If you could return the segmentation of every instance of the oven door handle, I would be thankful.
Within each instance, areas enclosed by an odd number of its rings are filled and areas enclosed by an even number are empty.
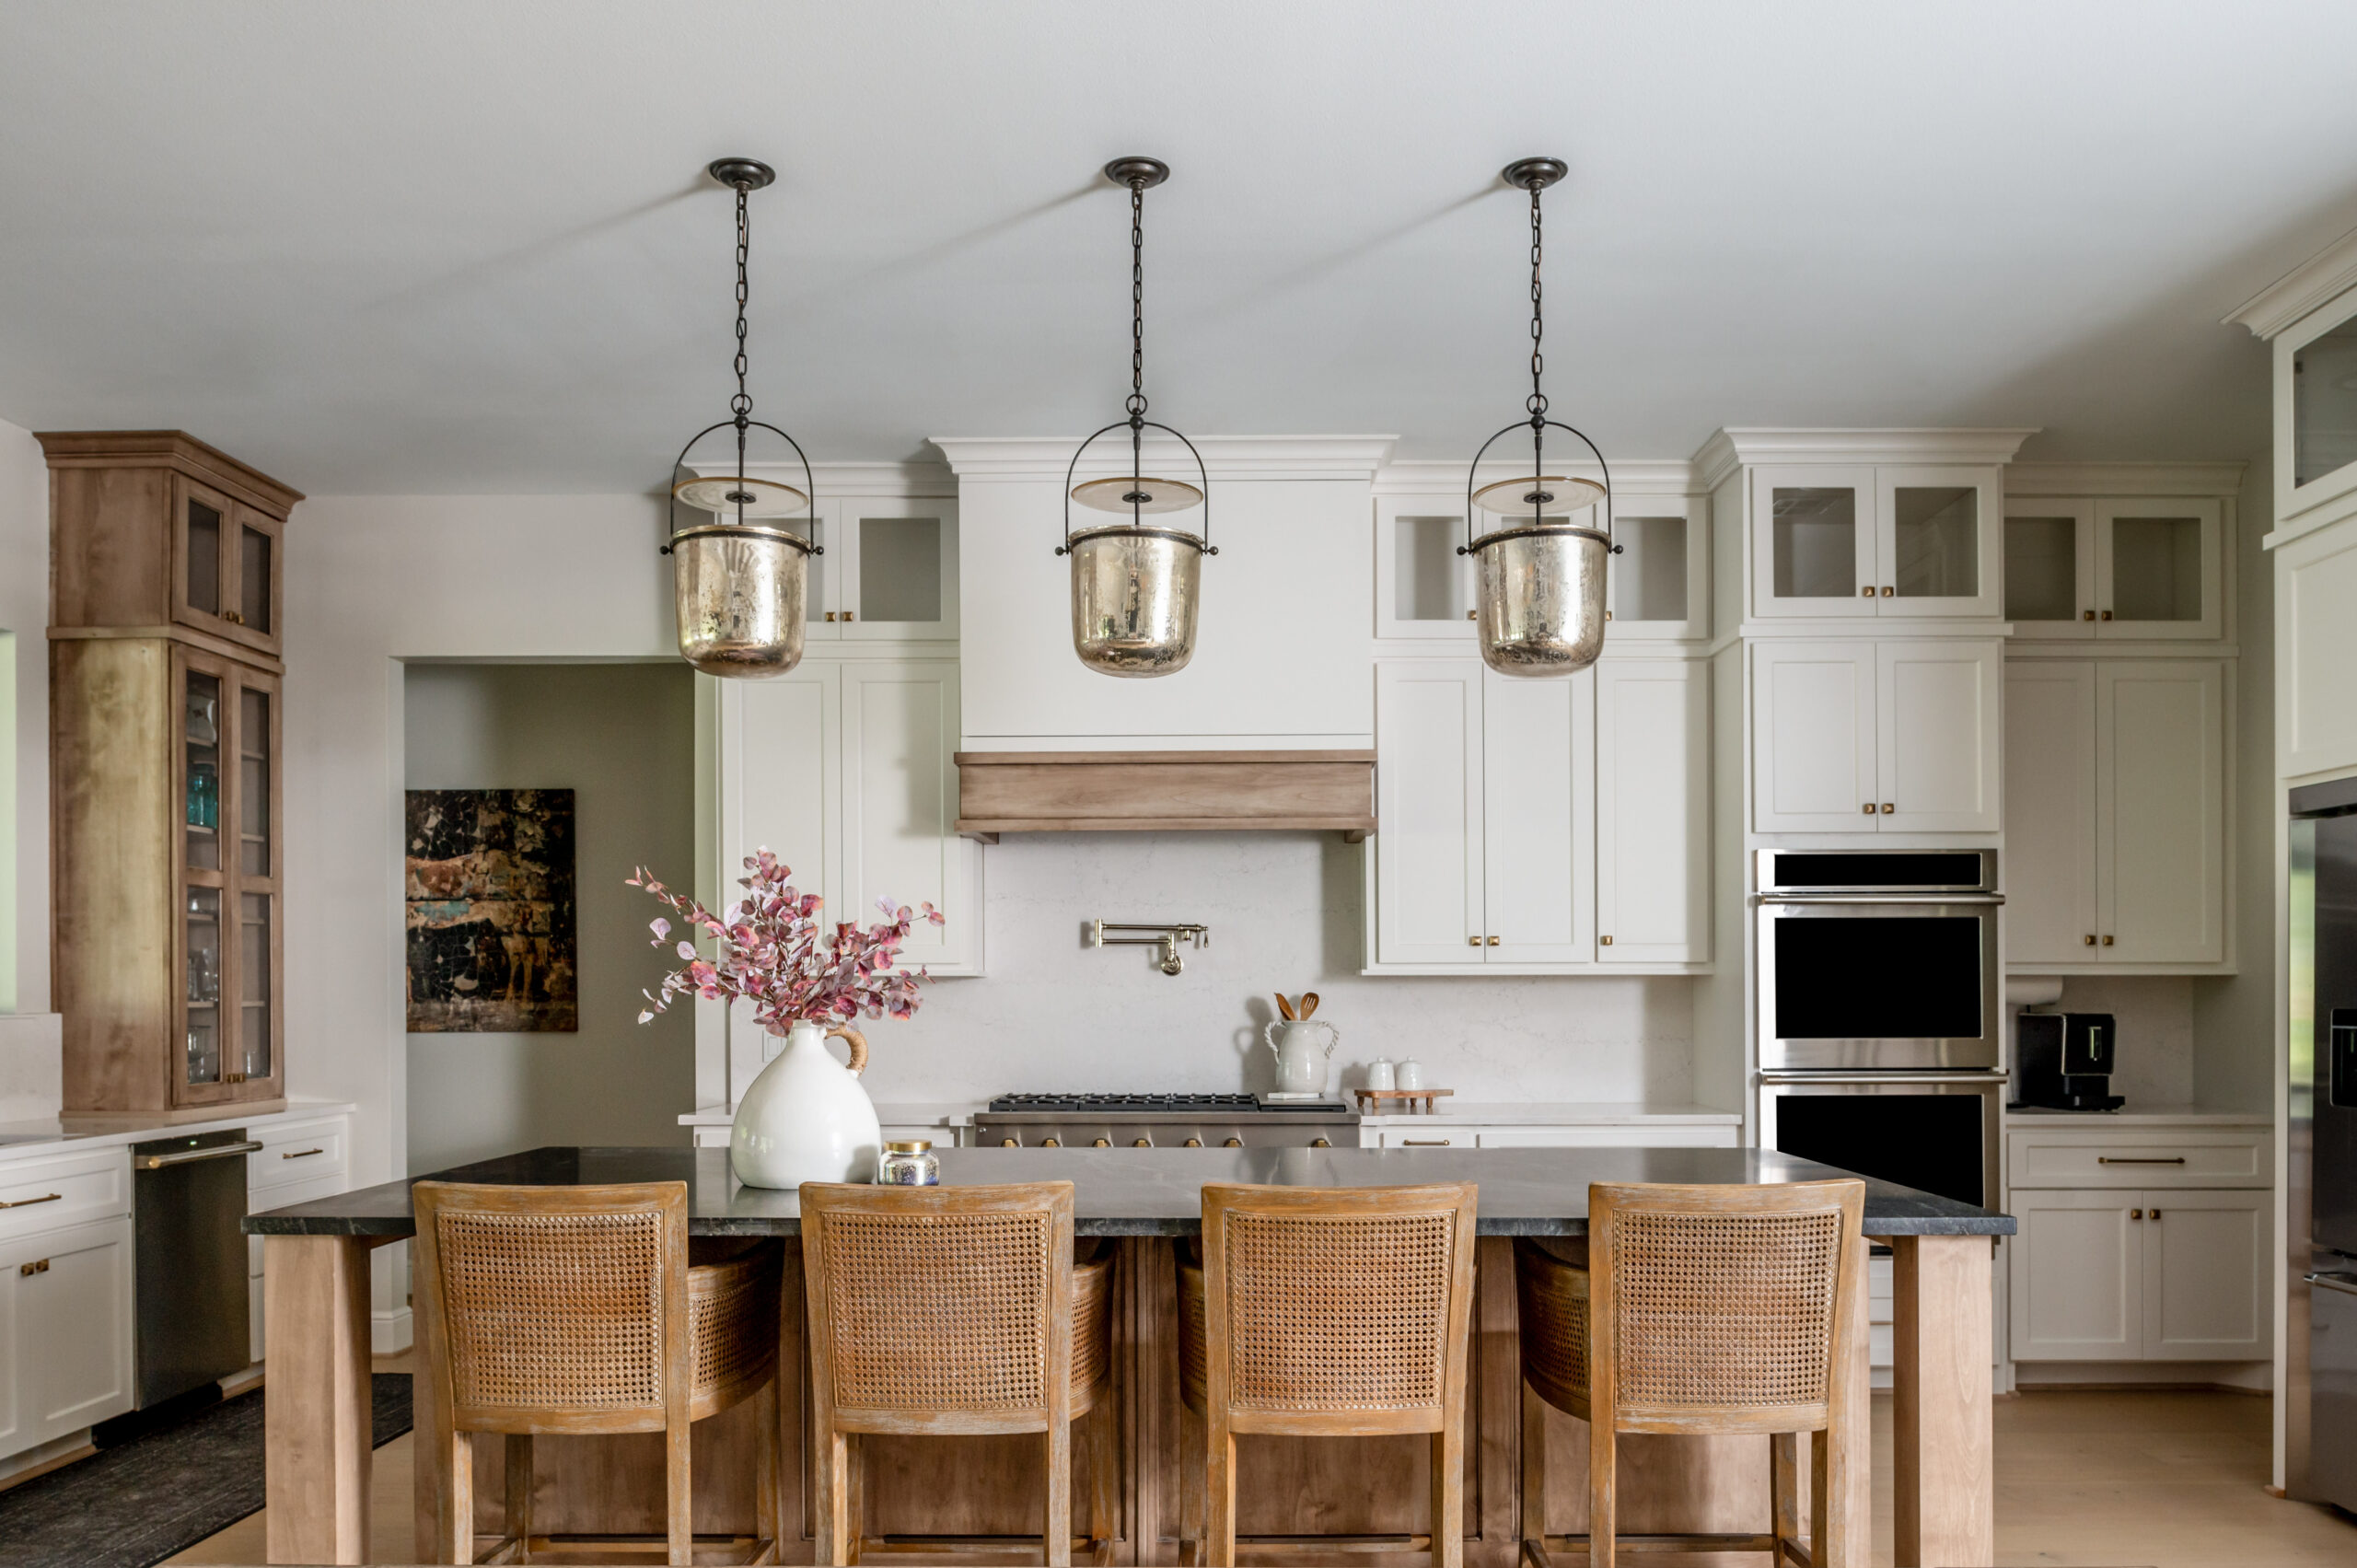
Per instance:
[[[1962,1085],[1983,1086],[2003,1085],[2010,1081],[2010,1074],[2003,1070],[1948,1071],[1945,1070],[1875,1072],[1841,1069],[1795,1070],[1796,1069],[1762,1070],[1759,1079],[1763,1086],[1815,1085],[1830,1088],[1857,1084],[1891,1085]]]
[[[1892,905],[1923,906],[1954,905],[1995,906],[2006,902],[2003,893],[1966,891],[1949,892],[1898,893],[1844,892],[1836,893],[1762,892],[1752,896],[1760,906],[1784,905],[1802,906],[1862,906]]]

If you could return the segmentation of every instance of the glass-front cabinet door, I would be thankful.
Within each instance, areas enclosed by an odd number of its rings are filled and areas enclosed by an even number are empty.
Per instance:
[[[279,648],[280,547],[283,525],[278,519],[183,476],[173,479],[172,614],[177,622],[274,654]]]
[[[1693,509],[1685,496],[1630,495],[1618,498],[1612,535],[1619,551],[1608,567],[1608,614],[1612,623],[1606,642],[1707,637],[1709,615],[1706,572],[1697,569],[1709,550],[1708,532],[1693,520]]]
[[[2110,638],[2215,639],[2223,635],[2223,567],[2222,507],[2215,499],[2105,500],[2096,504],[2094,518],[2097,636]]]
[[[1997,470],[1988,468],[1885,468],[1876,470],[1879,579],[1875,585],[1878,615],[1994,617],[2001,602],[1994,567],[2000,557],[2000,490]]]
[[[1752,611],[1758,617],[1840,618],[1875,615],[1880,575],[1878,571],[1875,470],[1869,468],[1777,468],[1756,469],[1751,476],[1755,571]]]
[[[853,496],[837,503],[833,549],[842,551],[838,590],[841,633],[847,640],[946,640],[958,637],[958,534],[955,500],[942,497],[878,499]]]
[[[275,1098],[283,1093],[278,801],[279,685],[274,677],[201,651],[180,647],[173,656],[178,701],[175,794],[181,816],[175,1102],[183,1106]]]
[[[1473,575],[1470,560],[1457,553],[1467,539],[1462,494],[1454,498],[1445,495],[1378,496],[1376,505],[1376,635],[1384,638],[1470,638],[1474,614]]]
[[[2017,636],[2045,638],[2093,638],[2097,627],[2094,505],[2089,501],[2030,499],[2008,500],[2003,542],[2003,614]]]

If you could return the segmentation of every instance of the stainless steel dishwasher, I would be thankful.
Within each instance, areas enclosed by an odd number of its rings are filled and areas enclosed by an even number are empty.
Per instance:
[[[262,1146],[238,1129],[152,1141],[133,1145],[134,1225],[136,1405],[140,1410],[241,1370],[250,1364],[248,1244],[239,1225],[248,1210],[248,1155]]]

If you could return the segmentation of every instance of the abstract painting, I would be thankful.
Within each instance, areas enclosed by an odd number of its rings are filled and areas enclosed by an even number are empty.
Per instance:
[[[409,1032],[576,1032],[578,1028],[574,792],[568,788],[514,790],[413,790],[407,793],[406,845],[407,1013]]]

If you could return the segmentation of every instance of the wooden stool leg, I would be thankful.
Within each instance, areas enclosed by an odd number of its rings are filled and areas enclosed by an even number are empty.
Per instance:
[[[1770,1568],[1782,1568],[1784,1544],[1799,1542],[1798,1499],[1798,1439],[1796,1434],[1782,1433],[1770,1435],[1770,1450],[1771,1504],[1771,1530],[1778,1547],[1771,1554]]]
[[[1829,1546],[1828,1518],[1830,1512],[1829,1448],[1829,1432],[1821,1428],[1811,1434],[1811,1512],[1809,1524],[1811,1560],[1816,1568],[1824,1568]]]
[[[782,1380],[772,1376],[766,1395],[772,1408],[762,1413],[756,1439],[756,1533],[762,1544],[756,1547],[752,1562],[775,1564],[782,1560],[784,1546],[781,1537],[781,1485],[776,1407],[782,1396]]]
[[[845,1524],[841,1544],[842,1551],[842,1562],[853,1568],[862,1562],[865,1539],[865,1489],[864,1434],[853,1433],[846,1436],[844,1468]]]
[[[1236,1568],[1236,1543],[1235,1439],[1223,1420],[1207,1421],[1205,1561],[1214,1568]]]
[[[1181,1562],[1198,1568],[1207,1563],[1207,1450],[1202,1418],[1181,1404],[1179,1453],[1188,1457],[1180,1464],[1180,1525],[1182,1539]]]
[[[1108,1562],[1117,1527],[1119,1465],[1119,1411],[1109,1387],[1090,1418],[1088,1534],[1093,1555]]]
[[[1521,1384],[1521,1478],[1519,1534],[1525,1543],[1535,1543],[1542,1555],[1545,1550],[1547,1499],[1547,1451],[1544,1400],[1527,1381]]]
[[[1432,1435],[1432,1562],[1435,1568],[1461,1568],[1463,1549],[1463,1430],[1461,1424],[1445,1414],[1443,1430]]]
[[[449,1534],[443,1544],[443,1562],[454,1564],[471,1564],[474,1560],[474,1512],[472,1433],[453,1430],[446,1452],[447,1470],[444,1479],[444,1494],[447,1500],[446,1527]]]
[[[1070,1421],[1052,1423],[1044,1436],[1047,1482],[1043,1523],[1045,1560],[1050,1568],[1070,1568],[1072,1541],[1071,1470]]]
[[[684,1421],[677,1428],[666,1428],[667,1561],[674,1568],[692,1568],[691,1430]]]
[[[505,1442],[505,1532],[517,1543],[514,1562],[530,1562],[531,1496],[533,1475],[533,1439],[529,1434],[506,1435]]]
[[[1615,1453],[1615,1432],[1610,1419],[1590,1421],[1590,1452],[1589,1568],[1614,1568],[1616,1559]]]

